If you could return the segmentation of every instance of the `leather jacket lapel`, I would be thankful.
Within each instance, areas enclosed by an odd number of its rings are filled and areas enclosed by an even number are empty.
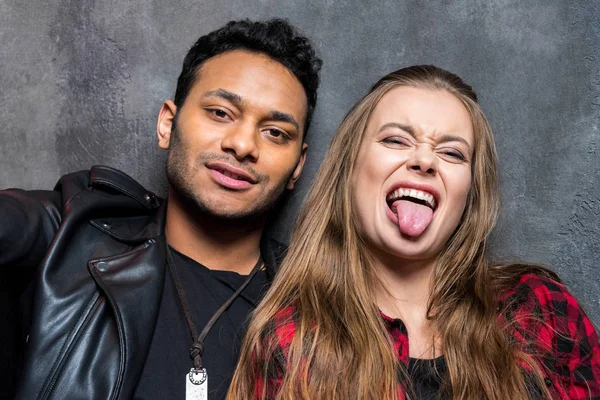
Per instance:
[[[116,256],[90,260],[88,266],[94,279],[105,294],[114,312],[118,328],[120,352],[119,378],[115,384],[115,390],[116,398],[128,399],[132,396],[140,376],[152,338],[162,295],[165,271],[166,243],[163,236],[148,240],[141,245],[126,253]]]

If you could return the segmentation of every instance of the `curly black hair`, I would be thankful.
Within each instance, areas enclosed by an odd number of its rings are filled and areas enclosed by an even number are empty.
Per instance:
[[[185,56],[181,73],[178,79],[174,100],[175,105],[179,108],[185,101],[197,77],[197,72],[205,61],[220,54],[234,50],[244,50],[263,54],[285,66],[301,82],[307,97],[308,106],[304,135],[308,129],[317,100],[317,91],[319,84],[319,74],[322,64],[322,59],[318,58],[308,38],[302,35],[288,21],[281,19],[272,19],[265,21],[252,21],[248,19],[234,21],[230,21],[226,25],[199,38]]]

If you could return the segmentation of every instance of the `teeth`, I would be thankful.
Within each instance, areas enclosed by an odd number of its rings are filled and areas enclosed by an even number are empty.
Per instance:
[[[417,199],[423,200],[429,204],[431,208],[435,208],[436,204],[435,200],[432,194],[418,190],[414,189],[408,189],[398,188],[387,196],[388,201],[396,200],[400,199],[404,197],[411,197]]]

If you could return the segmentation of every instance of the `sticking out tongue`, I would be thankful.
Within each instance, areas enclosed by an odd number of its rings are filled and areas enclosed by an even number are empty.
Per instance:
[[[433,211],[430,207],[406,200],[397,200],[392,205],[392,209],[395,209],[397,214],[399,228],[402,234],[414,237],[421,235],[423,231],[427,228],[431,221],[433,216]]]

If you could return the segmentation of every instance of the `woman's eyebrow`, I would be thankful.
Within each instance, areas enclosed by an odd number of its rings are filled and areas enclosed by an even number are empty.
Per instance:
[[[380,132],[388,128],[397,128],[402,130],[408,133],[412,136],[416,135],[415,134],[415,130],[412,126],[400,123],[395,122],[391,122],[383,125],[379,130],[379,132]]]
[[[383,125],[379,130],[380,132],[388,128],[395,128],[400,129],[406,132],[412,136],[415,137],[416,130],[411,125],[394,122],[390,122]],[[440,143],[451,142],[456,141],[454,142],[459,142],[465,144],[471,150],[471,145],[463,138],[459,136],[450,134],[445,134],[436,139]]]
[[[439,137],[437,141],[440,143],[451,142],[455,141],[456,142],[460,142],[464,144],[470,149],[471,145],[463,138],[459,136],[447,134]]]

